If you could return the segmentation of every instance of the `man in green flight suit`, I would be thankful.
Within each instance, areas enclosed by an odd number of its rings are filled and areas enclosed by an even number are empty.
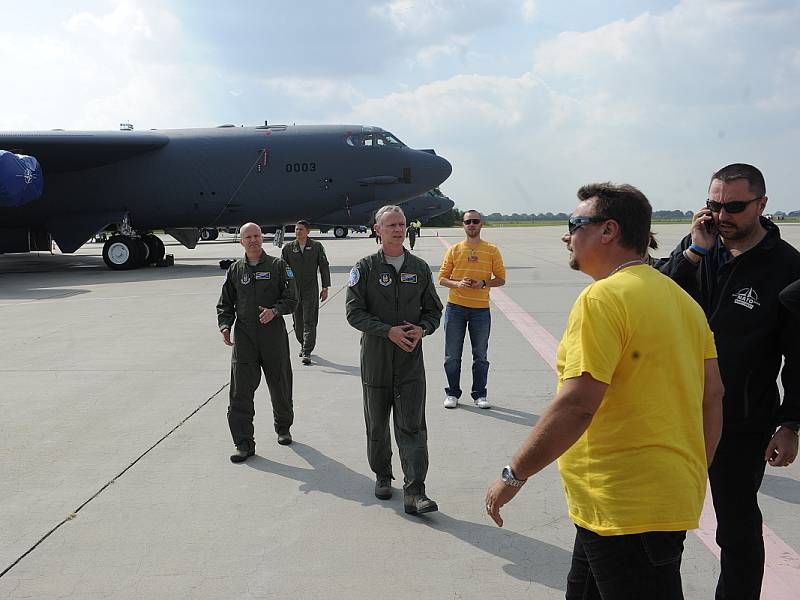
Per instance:
[[[404,474],[404,507],[407,514],[420,514],[438,510],[438,505],[425,494],[425,479],[428,468],[427,432],[425,418],[426,386],[421,338],[432,333],[439,325],[443,307],[435,288],[430,268],[426,262],[403,249],[406,227],[404,212],[398,206],[385,206],[377,211],[375,229],[382,242],[381,250],[360,260],[350,272],[346,303],[346,315],[350,325],[361,331],[361,371],[369,464],[376,476],[375,497],[388,500],[392,494],[391,440],[389,430],[389,415],[393,413],[395,435]]]
[[[298,303],[293,315],[294,330],[297,340],[301,345],[300,356],[304,365],[311,364],[311,353],[315,346],[320,302],[327,300],[330,283],[330,274],[329,265],[324,248],[320,242],[309,238],[309,221],[301,220],[295,224],[296,239],[282,248],[282,259],[289,264],[293,272],[298,295]],[[319,289],[317,275],[318,269],[322,280],[322,290]]]
[[[260,225],[248,223],[240,228],[241,243],[245,250],[245,257],[235,262],[229,267],[217,306],[218,324],[225,344],[233,347],[231,367],[230,401],[228,411],[228,421],[236,452],[229,459],[235,463],[242,462],[255,453],[253,419],[255,412],[253,399],[263,371],[269,390],[273,409],[274,425],[279,444],[286,445],[292,442],[290,428],[293,422],[292,377],[288,338],[283,316],[292,312],[297,304],[295,287],[292,271],[282,259],[270,256],[262,250],[263,238]]]

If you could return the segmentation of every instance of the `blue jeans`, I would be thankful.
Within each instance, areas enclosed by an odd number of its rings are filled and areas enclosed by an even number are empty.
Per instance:
[[[472,370],[473,379],[471,395],[473,399],[486,397],[487,393],[486,387],[489,365],[487,358],[488,344],[491,326],[490,308],[470,308],[455,304],[447,303],[444,322],[445,340],[445,358],[444,367],[449,385],[445,390],[447,395],[460,398],[462,391],[460,386],[461,360],[465,335],[468,328],[471,342],[473,359]]]
[[[680,569],[686,531],[648,532],[628,535],[602,536],[576,525],[576,535],[571,568],[568,576],[566,600],[683,600]]]

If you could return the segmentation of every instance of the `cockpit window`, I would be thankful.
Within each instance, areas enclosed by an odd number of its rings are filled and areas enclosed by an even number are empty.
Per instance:
[[[385,132],[381,135],[387,145],[405,146],[402,142],[389,132]]]
[[[404,145],[400,140],[390,133],[376,128],[364,127],[361,133],[349,133],[346,137],[346,143],[352,147],[369,146],[404,147]]]

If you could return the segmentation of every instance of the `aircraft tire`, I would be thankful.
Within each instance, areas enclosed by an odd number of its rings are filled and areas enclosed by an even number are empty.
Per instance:
[[[139,268],[145,266],[149,264],[150,252],[150,248],[141,236],[140,238],[136,238],[137,246],[138,244],[139,255],[138,259],[134,268]]]
[[[334,236],[337,238],[343,238],[347,237],[348,233],[348,229],[345,227],[341,226],[337,226],[333,228]]]
[[[148,257],[146,263],[152,265],[156,265],[165,257],[165,247],[163,241],[157,236],[153,234],[147,234],[142,237],[142,239],[148,248]]]
[[[217,239],[219,235],[218,229],[213,228],[202,228],[201,231],[201,239],[204,241],[212,241]]]
[[[129,270],[139,267],[143,258],[143,253],[139,246],[140,240],[131,237],[120,235],[114,235],[104,244],[103,251],[103,259],[107,266],[114,270]]]

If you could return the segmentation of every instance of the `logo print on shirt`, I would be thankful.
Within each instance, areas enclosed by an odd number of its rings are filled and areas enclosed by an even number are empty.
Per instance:
[[[242,275],[241,280],[242,285],[247,285],[250,283],[251,279],[250,273],[246,272],[245,271]]]
[[[400,273],[400,279],[401,283],[412,283],[417,284],[417,274],[409,273]]]
[[[751,310],[755,307],[760,305],[757,294],[751,286],[750,288],[743,288],[737,292],[732,294],[735,304],[742,306]]]
[[[270,280],[271,278],[271,272],[256,272],[255,277],[256,280]]]
[[[378,280],[379,284],[385,287],[386,287],[392,284],[392,278],[390,273],[381,273]]]

